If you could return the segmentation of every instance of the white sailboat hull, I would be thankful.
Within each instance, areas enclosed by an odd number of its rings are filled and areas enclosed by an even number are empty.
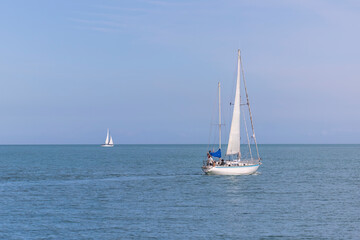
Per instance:
[[[113,147],[114,145],[107,144],[103,144],[103,145],[100,146],[102,147]]]
[[[250,175],[255,173],[259,167],[259,163],[255,165],[237,166],[205,166],[204,165],[203,170],[206,174],[213,175]]]

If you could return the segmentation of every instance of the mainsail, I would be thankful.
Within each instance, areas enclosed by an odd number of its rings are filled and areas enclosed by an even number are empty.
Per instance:
[[[107,134],[105,142],[105,144],[109,144],[109,129],[107,129]]]
[[[236,154],[241,155],[240,148],[240,103],[241,105],[240,98],[240,50],[238,50],[238,60],[237,79],[235,97],[233,113],[230,131],[228,145],[227,151],[226,155],[232,155]]]

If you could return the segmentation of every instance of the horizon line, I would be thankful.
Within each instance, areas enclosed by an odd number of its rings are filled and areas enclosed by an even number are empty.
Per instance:
[[[100,146],[104,143],[57,143],[53,144],[37,143],[21,143],[19,144],[0,144],[0,146],[42,146],[40,145],[46,146],[67,145],[96,145]],[[257,144],[260,145],[360,145],[360,143],[260,143],[262,144]],[[122,143],[120,144],[113,144],[116,145],[208,145],[210,146],[214,144],[198,143]],[[225,146],[228,144],[222,144]],[[246,144],[240,144],[243,145],[248,145]]]

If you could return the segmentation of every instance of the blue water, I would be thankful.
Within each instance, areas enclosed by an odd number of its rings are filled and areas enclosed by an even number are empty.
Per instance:
[[[260,151],[264,162],[257,174],[249,176],[209,176],[203,175],[200,168],[207,149],[204,145],[119,145],[112,148],[103,148],[93,145],[69,145],[65,146],[0,146],[0,239],[360,239],[360,145],[260,145]]]

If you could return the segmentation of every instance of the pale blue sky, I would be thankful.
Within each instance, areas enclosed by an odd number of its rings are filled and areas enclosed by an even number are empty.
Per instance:
[[[216,97],[217,82],[222,81],[224,108],[228,106],[235,80],[237,48],[241,48],[258,141],[262,143],[360,143],[360,114],[359,109],[360,93],[360,34],[358,29],[360,20],[360,3],[356,1],[265,0],[251,1],[168,1],[160,0],[98,1],[81,0],[77,1],[26,1],[10,0],[0,2],[0,144],[79,143],[100,143],[104,141],[107,126],[111,129],[116,143],[207,143],[211,113]]]

